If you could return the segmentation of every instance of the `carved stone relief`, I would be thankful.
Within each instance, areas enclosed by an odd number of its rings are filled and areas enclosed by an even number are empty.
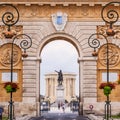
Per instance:
[[[11,62],[11,52],[12,48],[11,50],[11,44],[7,44],[3,45],[0,49],[0,62],[2,65],[8,67],[6,66],[10,66]],[[20,52],[21,53],[20,49],[18,49],[18,47],[14,45],[13,52],[13,65],[15,65],[19,63],[21,56]]]
[[[11,31],[16,35],[24,33],[23,32],[23,26],[19,25],[17,26],[13,26],[11,27]],[[7,26],[1,25],[0,28],[0,39],[5,39],[4,33],[9,30],[6,29],[8,29]]]
[[[57,31],[61,31],[64,30],[65,26],[67,22],[67,14],[66,13],[58,12],[56,14],[52,14],[52,22]]]
[[[67,6],[65,7],[61,5],[57,6],[53,6],[55,7],[47,5],[43,6],[34,5],[28,6],[20,5],[22,6],[18,6],[19,11],[20,13],[21,19],[26,18],[32,18],[28,20],[30,20],[34,18],[48,18],[48,20],[51,16],[51,14],[53,14],[57,12],[58,11],[60,11],[64,13],[69,14],[67,15],[71,17],[69,18],[80,18],[78,17],[88,18],[90,14],[92,17],[93,18],[100,18],[100,13],[97,17],[95,14],[96,14],[94,11],[95,6],[92,6],[92,7],[88,9],[88,5],[78,6],[73,5]],[[1,10],[0,13],[1,18],[3,14],[6,11],[5,8],[4,9],[0,9]],[[13,10],[10,11],[13,12]],[[28,14],[25,14],[26,13]]]
[[[84,16],[88,16],[89,15],[89,11],[88,6],[86,6],[84,5],[81,10],[81,14]]]
[[[120,61],[120,51],[118,47],[112,44],[108,44],[108,52],[109,66],[112,67],[116,66]],[[106,59],[107,55],[107,45],[103,45],[100,49],[99,51],[98,58],[100,63],[104,66],[108,65],[107,64],[107,57]]]
[[[100,33],[106,36],[107,36],[106,31],[107,30],[109,26],[107,25],[99,25],[101,26],[97,26],[97,33]],[[116,33],[113,37],[113,38],[118,39],[120,38],[120,26],[113,26],[114,32]]]
[[[39,10],[38,12],[39,7],[38,6],[34,6],[32,10],[31,16],[32,15],[33,16],[38,16],[39,14]]]

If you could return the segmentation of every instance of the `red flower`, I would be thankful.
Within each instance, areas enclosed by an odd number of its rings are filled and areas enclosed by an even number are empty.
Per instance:
[[[101,83],[99,87],[99,89],[104,89],[105,86],[108,86],[112,88],[110,89],[115,89],[115,83],[107,82],[109,83]]]
[[[16,92],[17,89],[19,89],[18,85],[15,83],[11,82],[7,82],[5,83],[4,84],[4,88],[5,88],[7,92]]]

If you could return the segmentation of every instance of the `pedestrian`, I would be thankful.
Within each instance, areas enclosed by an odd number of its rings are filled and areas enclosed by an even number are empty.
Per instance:
[[[65,104],[62,105],[63,112],[65,112]]]
[[[60,109],[60,103],[58,103],[58,109]]]

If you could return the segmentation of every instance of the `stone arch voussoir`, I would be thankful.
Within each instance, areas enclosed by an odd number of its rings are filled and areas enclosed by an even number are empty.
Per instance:
[[[61,40],[59,39],[64,40],[70,42],[76,49],[78,53],[78,56],[81,57],[82,57],[82,50],[81,52],[82,49],[79,43],[80,42],[76,40],[78,39],[76,39],[72,36],[64,33],[54,33],[56,34],[52,34],[42,39],[37,50],[37,57],[40,57],[40,55],[42,51],[42,50],[46,44],[52,41],[57,40]]]

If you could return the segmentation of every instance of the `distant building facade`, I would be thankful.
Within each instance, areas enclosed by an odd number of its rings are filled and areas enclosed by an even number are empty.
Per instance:
[[[62,83],[64,90],[64,99],[68,101],[69,102],[74,98],[76,98],[75,91],[75,90],[76,74],[70,73],[63,73],[63,85]],[[45,74],[46,89],[45,98],[49,98],[50,102],[52,103],[56,101],[57,97],[57,93],[56,88],[57,90],[58,83],[57,78],[58,80],[58,75],[55,73],[47,73],[49,74]]]

